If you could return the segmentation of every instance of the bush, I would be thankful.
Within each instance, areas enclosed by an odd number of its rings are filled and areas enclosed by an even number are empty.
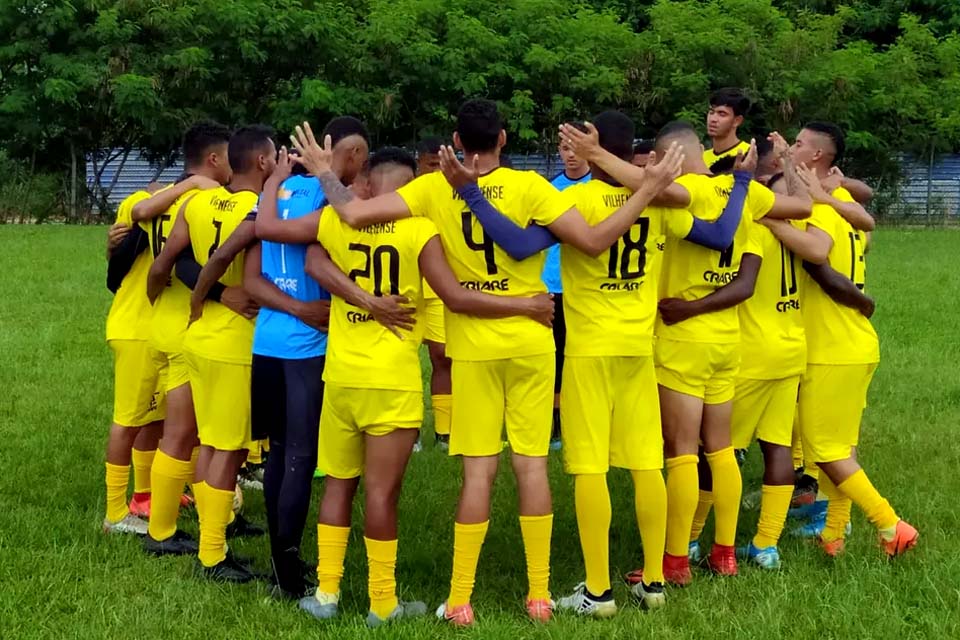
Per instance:
[[[0,149],[0,223],[19,223],[30,222],[41,223],[52,217],[62,217],[64,212],[61,177],[51,173],[32,173],[25,163],[12,160]]]

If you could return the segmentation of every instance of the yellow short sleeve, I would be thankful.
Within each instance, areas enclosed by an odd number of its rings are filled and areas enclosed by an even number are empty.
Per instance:
[[[832,236],[832,230],[834,229],[837,215],[834,209],[828,205],[822,204],[813,204],[812,211],[810,217],[799,222],[806,227],[813,226]]]
[[[317,235],[317,241],[325,247],[335,244],[339,236],[338,232],[340,226],[338,216],[331,206],[327,205],[320,211]]]
[[[418,255],[431,238],[438,235],[438,230],[436,226],[430,219],[424,218],[419,218],[411,222],[416,224],[415,247]]]
[[[413,217],[419,217],[426,216],[430,210],[431,196],[436,186],[431,184],[433,174],[425,174],[413,180],[397,190],[397,193],[405,203],[410,211]]]
[[[832,197],[843,202],[855,202],[855,200],[852,196],[849,191],[842,187],[839,187],[831,193]]]
[[[681,239],[685,238],[691,232],[694,221],[694,216],[688,211],[684,209],[664,209],[663,217],[666,234]]]
[[[776,196],[773,191],[758,182],[752,180],[749,184],[745,207],[753,221],[756,221],[767,215],[773,207],[776,199]]]
[[[761,235],[763,229],[761,224],[750,221],[748,225],[747,241],[743,250],[743,254],[753,254],[763,258],[763,239]]]
[[[532,221],[542,226],[550,225],[576,204],[573,198],[569,193],[559,191],[543,177],[533,172],[527,172],[531,175],[527,186],[526,203],[530,208]]]

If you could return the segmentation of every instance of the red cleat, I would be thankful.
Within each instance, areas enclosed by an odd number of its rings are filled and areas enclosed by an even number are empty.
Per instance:
[[[827,555],[833,558],[837,557],[843,553],[845,549],[845,539],[841,537],[831,540],[827,540],[822,537],[817,537],[817,544],[823,551]]]
[[[711,570],[715,573],[722,576],[734,576],[738,575],[738,568],[734,546],[729,546],[714,544],[708,558],[708,564]]]
[[[533,621],[541,623],[546,623],[551,620],[554,606],[553,600],[548,599],[529,599],[525,602],[528,615]]]
[[[180,507],[183,508],[193,507],[195,505],[195,501],[193,497],[186,493],[183,493],[180,498]]]
[[[436,616],[441,620],[445,621],[456,627],[468,627],[473,625],[475,620],[471,604],[469,603],[450,608],[444,601],[440,606],[436,612]]]
[[[148,519],[150,512],[150,505],[151,493],[147,492],[141,493],[134,493],[129,505],[129,509],[130,513],[142,519]]]
[[[690,568],[688,555],[676,556],[664,553],[663,562],[664,580],[669,584],[677,586],[688,586],[692,581],[692,574]]]
[[[880,542],[882,547],[889,557],[894,557],[900,555],[916,546],[919,536],[919,532],[910,524],[900,519],[896,525],[895,534],[892,540],[885,540],[881,535]]]

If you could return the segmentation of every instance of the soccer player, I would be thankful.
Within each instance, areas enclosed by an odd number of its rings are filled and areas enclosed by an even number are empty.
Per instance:
[[[439,157],[440,149],[443,143],[443,139],[437,136],[431,136],[422,139],[417,145],[417,175],[422,175],[433,172],[438,171],[440,164]]]
[[[639,139],[634,142],[633,153],[631,163],[638,167],[645,167],[649,160],[651,152],[654,151],[654,142],[651,140]]]
[[[750,99],[738,88],[724,88],[714,92],[709,98],[709,108],[706,120],[707,132],[712,144],[711,148],[703,152],[703,163],[708,167],[721,158],[728,156],[734,156],[747,153],[749,144],[739,139],[738,134],[738,129],[750,107]]]
[[[551,449],[559,449],[561,445],[561,428],[560,395],[564,357],[564,347],[566,339],[566,327],[562,294],[560,244],[555,244],[547,249],[545,264],[542,277],[549,293],[553,294],[557,310],[553,326],[553,332],[556,351],[555,387],[553,418],[553,430],[551,436]],[[559,153],[565,169],[551,180],[551,184],[561,192],[573,185],[589,182],[591,178],[591,168],[587,161],[577,157],[569,147],[562,142],[559,145]],[[575,126],[583,127],[582,123],[575,123]]]
[[[450,454],[463,456],[465,478],[455,524],[454,567],[450,594],[437,615],[457,625],[473,624],[473,612],[469,602],[479,556],[488,525],[491,490],[502,448],[501,435],[505,422],[520,496],[519,509],[528,573],[527,611],[533,620],[546,621],[553,614],[548,585],[552,509],[546,471],[553,389],[554,347],[549,329],[525,318],[491,319],[472,318],[452,310],[447,316],[448,346],[453,362],[453,408]],[[427,215],[435,222],[457,278],[467,286],[499,295],[529,295],[546,291],[541,281],[542,259],[514,261],[484,233],[457,191],[453,191],[442,175],[423,175],[399,190],[365,201],[355,199],[324,166],[327,150],[318,146],[307,126],[304,159],[320,179],[333,209],[353,228],[407,217]],[[499,154],[507,139],[495,104],[486,100],[470,100],[459,109],[454,143],[475,157],[474,178],[481,173],[480,186],[513,222],[526,226],[531,220],[547,225],[557,236],[594,255],[604,252],[628,229],[639,212],[670,180],[681,158],[676,151],[648,171],[647,179],[629,205],[595,227],[588,226],[574,207],[544,180],[532,172],[520,172],[500,167]]]
[[[776,195],[755,181],[750,183],[743,214],[732,245],[722,252],[667,238],[655,352],[666,455],[668,507],[667,534],[664,574],[668,582],[687,585],[692,579],[688,557],[690,537],[698,500],[698,440],[702,441],[707,463],[713,474],[712,498],[716,509],[716,536],[710,559],[711,569],[725,576],[737,573],[734,545],[741,490],[740,472],[731,444],[730,414],[734,390],[733,383],[739,364],[739,326],[736,305],[751,296],[759,261],[755,255],[744,260],[744,255],[756,254],[754,221],[764,217],[802,217],[810,214],[809,201]],[[677,122],[665,126],[657,136],[657,150],[673,142],[687,151],[682,175],[665,195],[674,205],[687,206],[695,217],[711,221],[726,204],[734,178],[730,175],[711,177],[700,153],[696,132],[689,123]],[[636,184],[640,169],[600,149],[594,133],[585,134],[565,126],[561,132],[577,147],[578,154],[586,156],[625,185]],[[641,574],[633,571],[627,578],[635,583]],[[737,287],[720,288],[737,279]]]
[[[115,294],[106,322],[106,340],[114,354],[114,414],[107,445],[106,458],[106,513],[103,523],[104,532],[146,534],[150,492],[150,471],[164,415],[165,399],[163,383],[148,344],[151,309],[145,295],[146,275],[150,262],[149,254],[133,250],[130,256],[115,254],[132,226],[131,211],[135,203],[150,197],[151,191],[140,190],[127,197],[119,206],[116,221],[110,232],[108,252],[108,288]],[[134,468],[134,495],[128,508],[126,498],[131,462]],[[121,268],[119,262],[125,259],[127,263]]]
[[[198,556],[204,575],[212,579],[231,582],[247,582],[255,576],[227,552],[225,540],[232,509],[238,471],[246,458],[252,437],[249,394],[245,392],[251,385],[251,348],[254,326],[251,318],[237,313],[221,303],[207,302],[202,318],[191,324],[184,337],[182,347],[194,400],[198,436],[208,463],[200,466],[194,490],[200,516],[200,536]],[[230,139],[228,153],[233,174],[227,186],[199,193],[186,204],[150,274],[148,293],[170,272],[173,257],[190,246],[197,262],[203,265],[255,207],[264,182],[273,171],[276,153],[270,130],[260,125],[239,129]],[[227,286],[243,286],[244,256],[239,254],[220,281]]]
[[[859,464],[856,453],[860,424],[870,382],[879,360],[879,340],[867,316],[872,310],[872,304],[864,305],[856,300],[844,304],[830,296],[819,281],[822,276],[805,266],[814,282],[805,287],[802,303],[808,348],[807,367],[800,384],[799,406],[800,426],[806,452],[820,470],[820,488],[829,497],[825,526],[819,538],[820,547],[831,557],[843,552],[852,503],[856,503],[878,530],[881,546],[889,556],[896,556],[916,546],[919,535],[917,530],[899,517],[889,503],[874,487]],[[811,241],[827,246],[826,262],[833,271],[843,274],[861,290],[865,287],[865,235],[847,220],[853,198],[842,188],[829,195],[815,183],[829,176],[830,167],[842,157],[846,143],[842,130],[832,123],[811,122],[804,126],[790,150],[790,160],[809,171],[800,174],[818,202],[803,234],[776,225],[770,227],[785,244],[794,246],[799,255]]]

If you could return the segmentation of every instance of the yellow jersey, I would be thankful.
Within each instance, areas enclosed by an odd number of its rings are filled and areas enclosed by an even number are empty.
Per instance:
[[[423,338],[424,326],[422,319],[424,292],[418,257],[426,243],[437,234],[436,226],[427,218],[414,218],[375,224],[355,230],[343,223],[332,208],[328,206],[321,213],[317,236],[333,262],[363,290],[374,295],[399,295],[408,298],[416,309],[414,329],[401,340],[363,310],[336,296],[332,299],[326,362],[323,375],[323,381],[350,388],[398,390],[419,392],[423,389],[418,348]]]
[[[191,245],[196,260],[201,266],[206,263],[223,241],[225,241],[256,206],[260,194],[250,191],[231,192],[226,186],[201,192],[188,203],[184,213],[189,229]],[[255,323],[218,302],[207,300],[204,304],[202,317],[187,329],[183,342],[183,350],[210,360],[239,364],[250,364],[252,357],[252,342]],[[242,286],[245,256],[242,251],[235,257],[219,281],[226,286]]]
[[[756,241],[757,227],[755,222],[768,213],[776,200],[773,192],[756,182],[750,181],[742,215],[731,245],[727,250],[721,252],[675,238],[666,238],[665,259],[660,284],[660,298],[700,299],[731,282],[736,277],[743,253],[761,253]],[[658,318],[655,332],[658,337],[678,341],[726,344],[739,342],[739,321],[736,306],[723,310],[697,316],[673,325],[666,325]],[[687,188],[691,199],[689,210],[696,217],[706,220],[714,220],[719,217],[727,203],[734,181],[733,175],[710,176],[695,174],[685,174],[676,181]]]
[[[703,153],[703,159],[708,168],[719,159],[730,156],[734,156],[740,153],[745,155],[749,150],[750,146],[748,142],[739,141],[734,147],[718,153],[713,150],[712,146],[706,149]]]
[[[647,207],[630,228],[606,253],[594,258],[568,245],[561,245],[561,278],[564,292],[563,301],[567,331],[565,354],[571,356],[652,356],[654,323],[657,312],[658,286],[662,255],[663,236],[686,237],[694,220],[687,210]],[[589,182],[572,185],[566,190],[587,222],[594,227],[610,216],[628,200],[632,193],[628,188],[615,186],[596,179]]]
[[[455,189],[450,186],[439,171],[417,177],[397,191],[414,216],[426,216],[434,222],[439,232],[448,261],[463,286],[495,295],[512,296],[528,296],[547,292],[541,276],[545,259],[543,252],[522,261],[515,261],[489,237]],[[502,359],[550,353],[555,350],[552,330],[525,316],[490,319],[456,314],[446,310],[447,355],[453,359],[477,361]],[[531,171],[517,171],[501,167],[479,178],[479,185],[486,198],[504,215],[523,228],[534,222],[545,226],[555,221],[572,206],[570,199],[554,188],[546,179]]]
[[[426,299],[438,299],[439,297],[426,280],[423,280],[422,287],[423,285],[424,297]]]
[[[190,289],[172,273],[166,286],[153,305],[153,315],[151,319],[150,341],[152,346],[159,351],[167,353],[181,353],[183,338],[189,318]],[[154,259],[159,255],[172,230],[182,204],[200,191],[193,189],[181,195],[166,212],[151,219],[138,223],[149,234],[151,255]],[[167,186],[162,191],[172,187]]]
[[[833,301],[812,279],[805,275],[808,282],[804,283],[802,309],[808,347],[808,363],[833,365],[872,364],[880,362],[879,339],[870,321],[856,310]],[[832,268],[848,277],[862,290],[865,286],[866,265],[865,260],[866,233],[855,229],[830,206],[817,203],[813,208],[812,215],[805,221],[807,225],[812,225],[831,236],[833,243],[828,259]],[[853,198],[844,188],[838,188],[831,195],[842,201],[852,202]]]
[[[146,280],[152,261],[152,254],[147,250],[141,252],[135,259],[129,271],[124,277],[119,289],[115,293],[106,321],[106,337],[107,341],[124,339],[145,340],[149,339],[150,325],[153,309],[146,295]],[[132,226],[132,209],[137,203],[150,197],[149,192],[141,190],[130,195],[119,204],[116,223]]]
[[[762,260],[753,296],[738,306],[741,339],[740,346],[741,356],[740,377],[761,380],[781,379],[802,374],[806,367],[806,343],[800,299],[800,283],[803,262],[788,249],[764,226],[755,224],[757,235],[757,247]]]

